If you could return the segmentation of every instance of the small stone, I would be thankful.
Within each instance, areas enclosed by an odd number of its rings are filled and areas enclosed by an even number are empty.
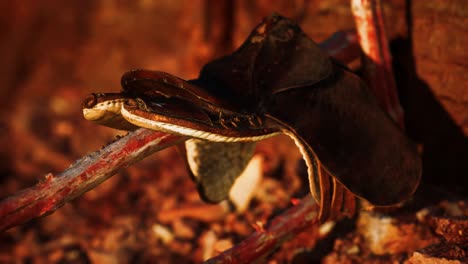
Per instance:
[[[218,253],[224,252],[225,251],[233,247],[233,243],[231,239],[221,239],[216,242],[214,246],[214,250]]]
[[[433,235],[430,229],[426,226],[419,224],[414,216],[414,221],[402,220],[396,217],[380,214],[376,212],[361,212],[357,224],[357,232],[363,237],[367,247],[368,247],[373,254],[380,255],[390,254],[409,253],[424,247],[426,247],[434,243],[438,243],[439,239]]]
[[[229,193],[229,197],[232,202],[235,206],[238,212],[243,212],[247,209],[257,187],[262,177],[262,157],[259,155],[255,155],[250,161],[245,169],[242,173],[236,180],[233,185]]]
[[[163,244],[167,244],[171,243],[174,239],[174,234],[166,227],[162,225],[158,224],[154,224],[152,227],[152,231],[153,231],[155,236],[161,240]]]
[[[414,252],[412,256],[404,264],[456,264],[467,263],[467,252],[458,246],[441,243],[442,244],[436,244]]]

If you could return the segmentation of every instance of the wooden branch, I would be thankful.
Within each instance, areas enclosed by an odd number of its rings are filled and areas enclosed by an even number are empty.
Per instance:
[[[211,259],[205,262],[207,264],[234,263],[263,263],[268,255],[285,241],[292,237],[296,236],[308,227],[313,224],[318,220],[318,205],[313,199],[311,195],[307,195],[297,204],[272,220],[266,228],[257,231],[246,239],[234,247]]]
[[[385,31],[382,6],[381,0],[351,0],[352,11],[354,16],[360,44],[362,50],[364,54],[363,60],[365,77],[369,86],[382,106],[396,123],[403,127],[404,121],[404,113],[399,101],[395,80],[392,67],[391,56],[387,37]]]
[[[112,143],[100,150],[86,156],[77,161],[68,169],[56,175],[49,173],[39,183],[32,187],[23,190],[0,202],[0,231],[4,230],[42,216],[48,215],[64,205],[67,202],[94,188],[109,178],[123,168],[127,167],[149,155],[155,152],[186,140],[186,138],[145,129],[139,129]]]
[[[206,42],[210,44],[210,48],[212,52],[211,57],[216,58],[232,52],[235,22],[235,1],[231,0],[205,0],[203,5],[204,9],[204,38]]]

